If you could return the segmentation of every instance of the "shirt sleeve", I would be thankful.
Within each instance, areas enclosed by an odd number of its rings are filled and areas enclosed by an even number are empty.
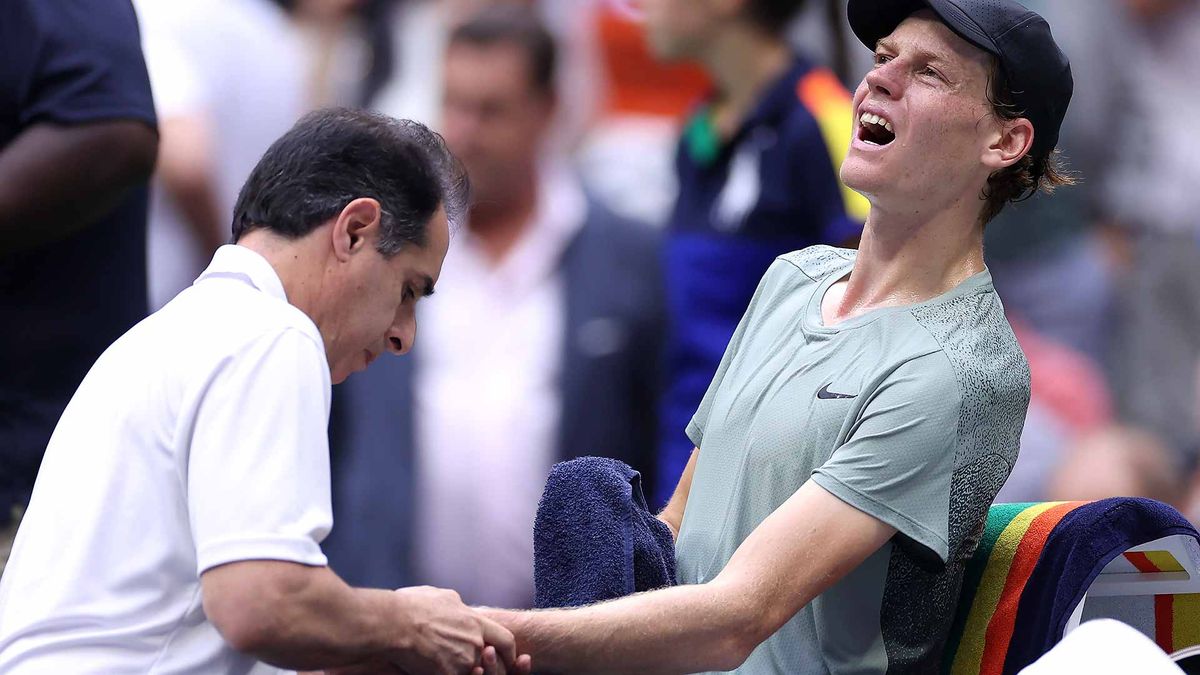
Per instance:
[[[293,329],[260,337],[226,360],[202,394],[188,455],[187,502],[197,556],[198,573],[223,563],[255,559],[281,560],[322,567],[327,561],[319,546],[332,527],[329,456],[327,430],[330,398],[330,381],[323,349],[299,330]]]
[[[30,48],[27,77],[23,78],[18,107],[18,124],[23,127],[44,121],[68,124],[118,119],[138,120],[154,126],[156,122],[149,80],[141,49],[137,19],[130,0],[19,0],[13,14],[26,19],[28,34],[21,39]]]
[[[935,557],[944,563],[948,558],[950,487],[954,469],[961,400],[961,393],[953,368],[943,353],[937,352],[911,360],[898,367],[873,393],[845,443],[834,451],[829,460],[815,471],[811,479],[844,502],[898,529],[898,543],[908,546],[916,558],[929,560]]]

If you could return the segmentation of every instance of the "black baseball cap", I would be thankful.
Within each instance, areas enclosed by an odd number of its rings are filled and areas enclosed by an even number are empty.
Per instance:
[[[955,33],[973,45],[995,56],[1005,76],[1015,104],[1020,114],[1031,121],[1035,131],[1032,156],[1039,158],[1053,150],[1073,91],[1073,81],[1069,61],[1053,39],[1049,25],[1041,16],[1012,0],[848,0],[848,20],[858,39],[873,51],[879,39],[887,36],[906,18],[919,10],[930,9]]]

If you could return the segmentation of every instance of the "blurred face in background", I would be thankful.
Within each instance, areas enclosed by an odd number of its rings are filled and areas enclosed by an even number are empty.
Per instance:
[[[539,89],[533,81],[528,52],[518,45],[503,42],[485,45],[460,42],[451,44],[447,52],[442,117],[442,133],[453,153],[463,162],[469,173],[476,204],[503,203],[521,181],[526,181],[535,169],[544,137],[550,125],[554,108],[553,93]]]
[[[651,51],[657,58],[668,61],[697,58],[705,45],[709,44],[721,23],[731,17],[722,15],[719,0],[639,0],[635,5],[642,10],[647,40]],[[723,2],[727,6],[733,3]]]

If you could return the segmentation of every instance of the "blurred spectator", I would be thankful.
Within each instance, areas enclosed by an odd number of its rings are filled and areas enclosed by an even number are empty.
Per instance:
[[[1021,449],[1014,468],[995,501],[1011,503],[1046,500],[1047,496],[1047,482],[1063,460],[1064,449],[1080,438],[1111,425],[1113,418],[1111,396],[1102,372],[1093,361],[1074,349],[1037,333],[1029,326],[1018,320],[1012,320],[1012,325],[1019,343],[1029,363],[1031,378],[1031,399],[1021,439]]]
[[[1174,452],[1152,433],[1132,427],[1111,426],[1087,435],[1066,450],[1062,462],[1048,481],[1047,500],[1094,500],[1118,496],[1147,497],[1181,508],[1185,499],[1186,483]]]
[[[1103,186],[1107,210],[1130,238],[1131,254],[1123,286],[1122,315],[1114,352],[1115,382],[1119,409],[1124,417],[1159,434],[1179,450],[1192,451],[1199,446],[1195,368],[1200,359],[1200,181],[1200,137],[1186,130],[1179,112],[1200,109],[1200,61],[1193,55],[1200,40],[1200,3],[1193,0],[1123,0],[1128,21],[1123,32],[1106,37],[1103,43],[1120,44],[1118,67],[1109,74],[1111,88],[1122,95],[1113,108],[1119,116],[1106,141],[1114,147],[1116,161]]]
[[[543,148],[556,110],[554,41],[531,14],[518,8],[491,8],[453,31],[446,54],[443,125],[447,143],[469,170],[476,198],[466,227],[451,247],[437,291],[447,298],[420,309],[421,336],[410,359],[392,360],[351,379],[341,390],[340,421],[334,435],[335,512],[339,524],[325,544],[333,566],[352,583],[388,588],[419,582],[455,588],[467,602],[521,607],[532,604],[533,520],[546,476],[553,462],[583,455],[608,455],[647,472],[653,466],[654,415],[663,311],[654,232],[614,217],[586,197],[574,176],[544,158]]]
[[[687,113],[711,87],[707,74],[695,63],[658,61],[650,54],[641,22],[625,0],[599,0],[585,10],[598,54],[596,75],[601,89],[599,111],[578,152],[578,160],[584,180],[603,202],[622,215],[659,227],[664,225],[675,199],[677,188],[672,159],[682,123]]]
[[[296,31],[284,11],[270,0],[135,0],[142,26],[143,41],[162,134],[148,239],[148,257],[151,310],[162,307],[199,276],[219,245],[229,242],[231,215],[240,187],[269,144],[288,130],[304,111],[304,52]]]
[[[555,86],[559,94],[554,124],[546,145],[563,152],[572,148],[589,119],[595,104],[596,72],[591,60],[593,48],[590,34],[584,31],[590,0],[364,0],[364,14],[370,16],[373,5],[385,5],[384,9],[374,11],[389,28],[386,39],[391,60],[386,81],[374,83],[364,104],[393,116],[421,120],[436,128],[440,127],[443,59],[449,32],[482,8],[498,5],[520,6],[534,10],[555,37],[559,47]],[[379,63],[381,50],[376,43],[371,59],[372,67]]]
[[[139,42],[136,15],[128,0],[97,0],[85,3],[62,0],[13,0],[5,3],[0,28],[0,314],[4,321],[0,344],[0,571],[7,559],[21,509],[27,504],[45,447],[68,400],[103,349],[146,315],[145,227],[146,223],[146,182],[152,170],[157,146],[153,101]]]
[[[865,199],[841,185],[836,175],[852,135],[852,99],[831,71],[815,66],[791,49],[783,33],[802,3],[798,0],[745,0],[727,3],[696,3],[685,0],[645,0],[646,29],[652,50],[663,60],[696,60],[713,80],[715,91],[688,119],[675,159],[680,191],[669,221],[665,260],[672,335],[668,352],[668,388],[663,406],[657,503],[667,500],[693,449],[684,432],[702,397],[763,273],[777,255],[817,243],[846,244],[856,240],[868,207]]]

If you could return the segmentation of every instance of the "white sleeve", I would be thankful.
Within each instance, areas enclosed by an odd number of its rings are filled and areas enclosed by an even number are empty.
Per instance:
[[[292,329],[259,337],[222,362],[202,394],[188,451],[187,502],[199,573],[221,564],[242,560],[281,560],[316,566],[328,564],[318,545],[332,527],[329,456],[327,432],[330,397],[330,379],[323,348],[300,330]]]

